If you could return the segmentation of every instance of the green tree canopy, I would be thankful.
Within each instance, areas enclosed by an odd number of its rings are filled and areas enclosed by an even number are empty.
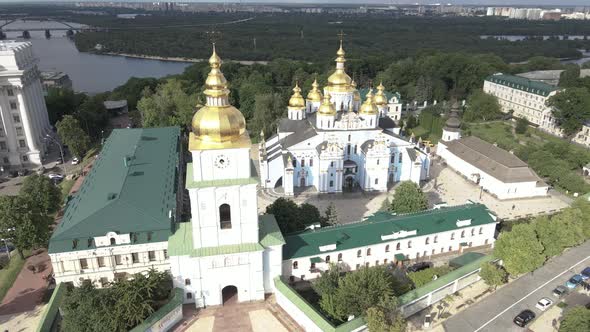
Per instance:
[[[407,324],[399,310],[396,299],[393,297],[385,297],[376,305],[367,310],[366,320],[369,331],[390,332],[405,332],[407,329]]]
[[[326,209],[324,218],[323,219],[324,223],[328,225],[338,225],[339,223],[337,213],[335,206],[333,202],[330,202],[330,203]]]
[[[538,239],[535,230],[535,225],[529,224],[520,224],[514,226],[510,232],[501,233],[495,244],[494,253],[497,257],[503,260],[506,271],[512,275],[518,275],[532,271],[543,265],[545,261],[544,249],[541,243]]]
[[[524,118],[518,118],[516,119],[516,123],[515,132],[518,134],[525,134],[529,125],[529,121]]]
[[[252,131],[257,134],[264,130],[265,136],[269,136],[276,132],[277,120],[284,116],[286,112],[286,98],[277,93],[266,93],[266,94],[255,95],[254,114],[251,124]]]
[[[500,105],[496,97],[487,94],[480,90],[475,90],[469,97],[466,104],[467,106],[463,118],[466,122],[483,121],[487,121],[497,119],[502,116]]]
[[[68,146],[72,154],[77,157],[83,158],[90,147],[90,139],[86,132],[82,129],[78,120],[71,115],[65,115],[62,120],[57,123],[57,130],[58,134],[61,139],[62,143]]]
[[[78,108],[84,101],[88,97],[82,93],[76,93],[69,89],[49,88],[45,99],[50,123],[54,125],[66,115],[71,115],[77,112]]]
[[[553,108],[553,115],[566,135],[570,136],[575,134],[581,129],[583,124],[590,119],[590,91],[585,88],[578,88],[572,87],[564,90],[549,98],[547,104]]]
[[[400,184],[395,190],[394,196],[390,207],[391,211],[398,213],[407,213],[420,211],[428,209],[428,202],[426,197],[418,185],[410,181],[405,181],[400,183]]]
[[[421,287],[430,282],[434,280],[435,275],[439,277],[448,273],[453,270],[451,267],[445,265],[445,266],[434,267],[415,272],[409,272],[407,275],[409,279],[413,282],[415,288]]]
[[[52,219],[40,211],[38,203],[34,203],[30,197],[25,195],[17,196],[0,196],[0,238],[9,239],[15,246],[20,256],[24,259],[24,250],[28,250],[36,247],[45,246],[49,240],[50,234],[50,227]]]
[[[559,332],[571,332],[590,331],[590,310],[582,306],[576,306],[566,311],[561,321],[559,328]]]
[[[293,232],[303,230],[308,226],[314,224],[321,224],[322,221],[319,210],[313,205],[306,203],[299,206],[290,199],[286,199],[281,197],[276,200],[271,204],[266,207],[266,213],[274,215],[281,230],[284,234],[292,233]]]
[[[578,79],[580,78],[580,68],[581,67],[576,64],[566,64],[563,72],[561,72],[559,80],[559,86],[562,87],[573,87],[577,86]]]
[[[19,194],[28,197],[32,203],[36,204],[39,211],[45,214],[49,214],[57,211],[61,205],[62,201],[62,195],[60,190],[48,177],[40,175],[34,174],[25,178],[20,190]]]
[[[479,275],[485,282],[488,286],[496,288],[496,287],[504,284],[507,282],[508,274],[504,269],[504,268],[495,263],[489,262],[483,264],[481,268]]]
[[[147,86],[143,93],[143,97],[137,102],[137,107],[141,115],[142,123],[142,127],[154,127],[179,126],[182,128],[190,128],[192,118],[195,112],[195,107],[197,103],[197,94],[188,94],[184,91],[183,82],[177,79],[170,79],[159,85],[154,92]]]

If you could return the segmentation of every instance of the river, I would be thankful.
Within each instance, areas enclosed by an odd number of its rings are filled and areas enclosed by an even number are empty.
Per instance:
[[[34,53],[39,59],[39,69],[43,71],[61,71],[67,73],[72,80],[74,89],[92,94],[112,90],[126,82],[131,77],[161,77],[180,73],[191,63],[131,58],[116,56],[101,55],[79,52],[72,41],[65,37],[65,31],[52,31],[51,39],[46,39],[44,31],[33,31],[29,40],[32,44]],[[58,22],[17,21],[6,26],[5,29],[25,28],[30,29],[39,28],[64,27]],[[21,36],[22,32],[6,32],[8,39],[16,39]],[[68,23],[73,26],[80,26],[72,23]]]

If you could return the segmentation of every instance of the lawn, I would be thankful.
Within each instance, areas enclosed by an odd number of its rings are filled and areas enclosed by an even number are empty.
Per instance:
[[[69,180],[65,179],[59,185],[61,189],[62,194],[62,198],[65,199],[68,195],[70,191],[74,184],[75,184],[76,180],[74,179]]]
[[[20,258],[16,251],[13,251],[11,260],[7,266],[0,270],[0,303],[8,291],[13,284],[22,268],[25,262],[24,260]],[[30,253],[25,251],[25,257],[28,257]]]

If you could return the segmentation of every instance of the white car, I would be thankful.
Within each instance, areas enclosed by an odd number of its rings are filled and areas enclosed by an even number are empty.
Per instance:
[[[551,299],[547,298],[542,298],[537,302],[536,307],[537,308],[542,311],[544,311],[553,304],[553,301]]]
[[[76,165],[79,164],[79,159],[76,157],[74,157],[71,162],[72,165]]]
[[[64,176],[60,174],[51,173],[47,175],[50,178],[48,179],[55,180],[53,179],[57,180],[60,180],[64,178]]]

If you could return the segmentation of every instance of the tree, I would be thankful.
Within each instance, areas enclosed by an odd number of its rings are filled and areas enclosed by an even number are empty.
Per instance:
[[[429,101],[432,99],[433,89],[431,79],[428,77],[420,76],[416,84],[415,93],[415,100],[420,104],[424,103],[425,101]]]
[[[518,275],[532,271],[541,266],[545,262],[544,247],[538,239],[535,230],[535,226],[531,224],[520,224],[514,226],[510,232],[501,233],[495,244],[494,253],[497,257],[503,260],[506,271],[512,275]]]
[[[426,197],[418,185],[410,181],[404,181],[396,188],[392,202],[390,208],[391,211],[398,213],[408,213],[420,211],[424,210],[428,208],[428,202]]]
[[[317,207],[308,203],[304,203],[299,206],[299,218],[307,225],[321,224],[322,220],[320,213]]]
[[[178,126],[182,128],[190,128],[192,118],[195,112],[195,106],[197,103],[197,94],[187,94],[183,88],[183,82],[177,79],[170,79],[159,85],[154,92],[147,86],[143,93],[143,97],[137,102],[137,107],[141,115],[143,127],[155,127]]]
[[[409,279],[413,282],[415,288],[421,287],[434,280],[434,276],[439,277],[448,273],[453,270],[450,266],[441,266],[439,267],[434,267],[415,272],[409,272],[407,275]]]
[[[366,320],[369,331],[390,332],[405,332],[407,328],[407,324],[399,310],[396,299],[393,297],[386,297],[381,300],[379,304],[368,309],[366,315]]]
[[[516,123],[515,132],[518,134],[525,134],[529,125],[529,121],[524,118],[517,118]]]
[[[559,80],[559,86],[562,87],[575,87],[577,84],[578,80],[580,77],[580,68],[581,67],[576,64],[566,64],[565,69],[561,72]]]
[[[587,62],[582,63],[581,68],[584,69],[590,69],[590,61],[585,61]]]
[[[89,137],[80,126],[80,122],[71,115],[65,115],[62,120],[57,123],[57,130],[58,134],[61,139],[62,143],[68,146],[73,155],[82,159],[90,147],[90,139]]]
[[[481,90],[477,90],[468,97],[466,110],[463,116],[464,120],[468,122],[479,121],[487,121],[497,119],[502,115],[499,103],[496,97],[486,94]]]
[[[407,129],[411,129],[415,128],[418,124],[416,119],[417,118],[412,115],[409,115],[406,121],[405,128]]]
[[[351,314],[356,317],[365,316],[368,309],[379,303],[384,298],[393,297],[393,292],[392,288],[393,280],[393,276],[388,272],[384,266],[375,266],[373,267],[362,267],[354,272],[346,274],[339,282],[338,287],[333,299],[333,311],[327,310],[323,307],[327,314],[333,318],[340,321],[345,321]]]
[[[339,223],[338,220],[337,212],[335,206],[333,202],[330,202],[330,203],[326,209],[324,218],[325,224],[330,225],[336,225]]]
[[[38,204],[33,202],[30,197],[23,195],[17,196],[0,196],[0,237],[10,240],[16,247],[20,257],[24,260],[24,251],[37,247],[46,245],[50,235],[50,227],[52,219],[40,211]]]
[[[507,281],[508,275],[504,268],[495,263],[488,262],[482,265],[481,270],[479,274],[480,276],[485,282],[488,286],[496,288],[501,285],[505,284]]]
[[[571,207],[577,209],[581,212],[581,216],[580,221],[582,229],[582,232],[581,232],[585,239],[590,239],[590,203],[584,198],[580,198],[573,202]]]
[[[556,224],[561,225],[562,229],[560,233],[559,241],[563,248],[575,246],[581,244],[586,239],[584,235],[584,224],[583,220],[584,216],[582,210],[575,208],[567,208],[551,218],[551,222]]]
[[[572,87],[564,90],[549,98],[547,104],[553,108],[552,113],[556,120],[567,136],[575,135],[581,129],[583,124],[590,119],[590,91],[585,88],[578,88]]]
[[[590,310],[582,306],[576,306],[565,312],[560,324],[559,328],[559,332],[573,332],[586,331],[590,330]]]
[[[289,199],[279,198],[266,207],[266,213],[274,215],[280,228],[283,233],[289,233],[303,230],[308,226],[314,224],[321,224],[322,219],[319,210],[313,205],[305,203],[298,207],[296,203]]]
[[[86,98],[84,102],[79,107],[75,115],[75,116],[88,136],[92,137],[96,139],[100,138],[101,132],[107,127],[109,120],[109,115],[104,105],[105,95],[96,95],[91,97]]]
[[[284,114],[286,110],[285,99],[284,97],[277,93],[268,93],[255,96],[254,113],[251,123],[252,131],[258,133],[262,131],[270,135],[276,131],[276,126],[277,122]]]
[[[56,212],[61,205],[62,199],[62,195],[60,190],[48,177],[34,174],[27,177],[24,181],[20,190],[19,194],[28,197],[32,203],[36,204],[39,211],[47,215],[51,213]]]
[[[54,125],[66,115],[70,115],[74,114],[87,97],[84,93],[76,93],[69,89],[49,88],[45,99],[50,123]]]

